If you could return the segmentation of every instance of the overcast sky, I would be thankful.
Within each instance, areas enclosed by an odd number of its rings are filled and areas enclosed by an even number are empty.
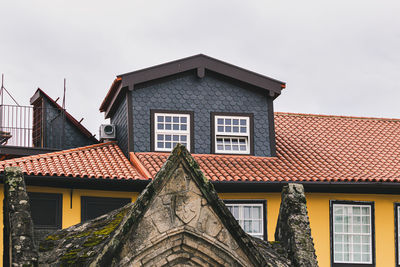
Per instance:
[[[67,79],[66,109],[78,119],[85,117],[83,124],[98,137],[98,127],[104,120],[98,109],[116,75],[189,56],[202,53],[285,82],[287,87],[275,102],[275,111],[400,118],[400,1],[369,0],[267,1],[205,1],[176,0],[160,1],[56,1],[16,1],[0,0],[0,73],[5,73],[5,86],[21,104],[27,105],[36,88],[40,87],[55,99],[63,94],[63,78]]]

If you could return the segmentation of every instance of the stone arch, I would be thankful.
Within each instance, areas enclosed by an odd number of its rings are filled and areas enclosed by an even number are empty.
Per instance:
[[[140,250],[133,256],[129,262],[120,262],[121,265],[126,266],[161,266],[165,267],[180,266],[252,266],[248,259],[241,254],[237,254],[237,251],[228,249],[216,239],[211,239],[206,236],[184,230],[182,231],[173,233],[172,235],[167,235],[155,243]]]

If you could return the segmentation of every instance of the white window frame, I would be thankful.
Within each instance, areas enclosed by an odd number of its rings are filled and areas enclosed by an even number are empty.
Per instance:
[[[180,136],[185,135],[186,137],[186,147],[190,152],[191,142],[191,114],[189,113],[184,113],[154,112],[154,123],[153,127],[154,131],[154,149],[155,151],[164,152],[168,152],[172,151],[174,147],[173,143],[175,142],[171,140],[171,148],[159,148],[158,145],[158,135],[160,134],[164,135],[164,139],[166,134],[167,135],[178,135]],[[181,117],[185,117],[187,119],[185,124],[187,125],[186,130],[174,130],[171,128],[170,130],[162,129],[163,130],[158,129],[158,124],[157,126],[159,116],[164,116],[164,118],[167,116],[175,117],[179,117],[179,121]],[[177,143],[182,143],[179,141],[177,141]],[[180,123],[177,124],[180,125]]]
[[[251,139],[250,120],[250,116],[232,115],[214,115],[214,149],[215,153],[224,154],[250,154]],[[239,128],[239,132],[223,132],[219,131],[218,126],[222,126],[218,122],[219,118],[224,120],[224,126],[226,126],[225,119],[239,120],[239,124],[237,127]],[[238,140],[238,150],[229,149],[231,150],[220,149],[217,140],[222,138],[225,139],[230,139],[231,144],[229,145],[232,149],[233,140]],[[246,124],[244,125],[246,128],[246,132],[242,133],[240,131],[240,120],[246,120]],[[244,150],[240,150],[239,140],[241,139],[245,141],[246,149]],[[231,128],[234,128],[233,122],[232,121]],[[221,145],[224,147],[227,145],[223,144]]]
[[[264,203],[253,203],[237,202],[233,200],[230,201],[232,202],[228,201],[225,204],[228,208],[230,211],[229,207],[237,207],[239,208],[238,213],[238,219],[234,216],[243,230],[245,229],[244,224],[245,219],[244,216],[244,208],[245,206],[256,207],[260,207],[260,212],[261,218],[259,219],[260,223],[261,232],[250,232],[244,231],[247,233],[252,236],[258,237],[259,238],[264,239],[265,235],[264,231],[265,211],[264,209],[265,205]],[[253,221],[253,218],[251,218],[251,221]]]
[[[331,231],[332,245],[332,261],[334,265],[343,266],[347,264],[354,264],[373,265],[375,260],[374,259],[374,210],[373,203],[367,202],[363,203],[359,202],[331,201],[331,219],[332,227]],[[349,260],[339,259],[337,251],[337,247],[341,247],[344,252],[347,245],[348,248]],[[363,254],[369,254],[369,261],[363,261]],[[353,208],[360,208],[360,214],[353,213]],[[363,214],[363,208],[367,208],[369,210],[369,214]],[[363,232],[363,226],[369,226],[368,231],[370,232]],[[353,259],[356,254],[360,254],[360,260]],[[359,246],[360,252],[354,250],[356,246]],[[342,208],[343,213],[338,213],[338,209]],[[358,216],[360,223],[355,222]],[[336,222],[336,215],[337,217],[339,222]],[[365,251],[365,247],[370,248]],[[345,218],[345,217],[347,217],[347,224]],[[369,241],[364,241],[369,239]]]

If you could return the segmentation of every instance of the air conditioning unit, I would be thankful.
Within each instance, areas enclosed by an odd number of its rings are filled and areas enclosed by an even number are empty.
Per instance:
[[[103,124],[101,125],[100,126],[100,141],[114,139],[116,138],[116,126],[112,124]]]

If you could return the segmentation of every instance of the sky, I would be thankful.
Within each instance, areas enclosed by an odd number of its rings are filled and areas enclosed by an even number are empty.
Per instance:
[[[63,95],[63,79],[67,78],[66,109],[86,127],[98,137],[99,124],[105,123],[104,114],[99,112],[100,105],[116,75],[201,53],[285,82],[287,86],[275,101],[275,111],[287,112],[378,117],[400,118],[400,0],[368,0],[268,1],[205,0],[131,1],[66,1],[52,0],[18,1],[0,0],[0,72],[5,74],[4,85],[21,105],[29,105],[29,99],[39,87],[55,99]]]

